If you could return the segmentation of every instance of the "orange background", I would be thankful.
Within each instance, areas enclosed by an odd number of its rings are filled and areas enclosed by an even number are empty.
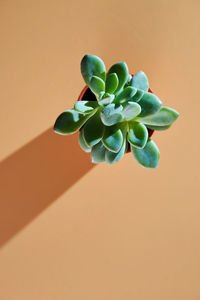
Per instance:
[[[199,130],[199,117],[200,105],[198,93],[200,73],[199,56],[200,51],[199,22],[200,1],[196,0],[187,1],[181,0],[122,1],[114,0],[91,1],[53,0],[18,1],[0,0],[0,92],[1,109],[0,114],[1,158],[0,173],[0,299],[5,300],[125,300],[161,300],[200,300],[200,245]],[[154,138],[162,154],[158,170],[140,168],[129,153],[114,166],[100,165],[93,167],[89,161],[89,156],[79,149],[76,135],[65,137],[52,133],[52,126],[58,114],[72,107],[84,85],[80,72],[80,60],[85,53],[95,54],[103,59],[107,67],[118,61],[126,61],[132,73],[142,70],[148,75],[151,88],[165,104],[179,111],[180,117],[168,131],[154,133]]]

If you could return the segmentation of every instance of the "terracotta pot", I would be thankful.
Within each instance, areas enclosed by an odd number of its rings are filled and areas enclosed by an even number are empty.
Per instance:
[[[92,101],[96,101],[96,97],[95,96],[88,87],[87,85],[86,85],[81,92],[79,96],[77,101],[88,100]],[[148,129],[148,133],[149,137],[151,137],[154,131],[154,130],[147,128]],[[130,152],[130,146],[128,143],[128,147],[126,153]],[[153,93],[151,89],[149,88],[148,92]],[[81,130],[80,128],[79,132]],[[133,74],[132,76],[134,76]]]

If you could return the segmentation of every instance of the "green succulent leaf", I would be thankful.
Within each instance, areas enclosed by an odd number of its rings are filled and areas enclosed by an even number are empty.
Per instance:
[[[127,80],[126,84],[129,85],[130,85],[131,81],[133,76],[130,74],[129,74],[127,78]]]
[[[103,99],[106,93],[104,92],[106,91],[103,91],[99,93],[99,97],[98,98],[99,100]]]
[[[109,104],[113,102],[111,101],[113,101],[115,96],[112,94],[106,93],[103,95],[104,96],[100,98],[102,99],[98,101],[99,105],[104,106]]]
[[[54,127],[54,131],[57,133],[65,135],[72,134],[79,130],[81,128],[91,115],[92,114],[83,115],[72,109],[66,111],[59,115],[57,119],[56,120]]]
[[[105,82],[100,78],[96,76],[92,76],[91,80],[88,85],[89,85],[89,87],[92,91],[94,94],[98,96],[100,93],[105,91]]]
[[[96,101],[91,101],[84,100],[80,101],[77,101],[74,106],[74,109],[78,112],[84,114],[88,114],[89,112],[89,114],[95,109],[98,107],[98,102]]]
[[[134,118],[138,115],[140,114],[141,110],[141,108],[139,104],[135,102],[128,102],[124,108],[123,113],[123,117],[128,121]]]
[[[121,105],[117,107],[116,107],[114,103],[110,103],[112,104],[109,104],[105,107],[102,109],[101,114],[101,119],[104,125],[109,126],[111,126],[117,123],[122,121],[123,119],[122,110],[123,112],[123,107]]]
[[[105,129],[104,135],[102,141],[105,147],[109,150],[117,153],[121,148],[123,144],[125,136],[125,132],[123,124],[121,124],[121,127],[118,123],[117,125],[110,126],[106,126]]]
[[[137,102],[141,107],[141,112],[139,116],[139,117],[143,117],[154,114],[158,111],[159,111],[162,105],[162,103],[159,98],[155,95],[151,93],[147,92],[145,92],[142,98]]]
[[[109,74],[108,74],[106,78],[105,89],[107,93],[113,94],[117,88],[119,81],[116,73],[111,73]]]
[[[179,114],[178,112],[173,109],[166,107],[162,107],[157,113],[151,116],[149,116],[141,118],[139,115],[138,120],[145,124],[149,127],[150,124],[151,128],[153,126],[169,126],[178,118]],[[164,129],[166,129],[165,127]]]
[[[100,115],[100,111],[98,110],[86,123],[83,128],[85,142],[91,147],[98,143],[102,138],[104,133],[104,126],[101,121]]]
[[[137,90],[135,88],[128,86],[130,87],[127,87],[115,98],[114,103],[122,103],[130,99],[136,94]]]
[[[112,66],[111,67],[108,72],[108,75],[112,73],[116,73],[119,81],[117,88],[115,91],[115,94],[121,90],[127,81],[127,80],[129,76],[128,68],[125,62],[121,62],[117,63]]]
[[[160,126],[147,125],[148,128],[154,130],[160,131],[169,129],[171,127],[171,123],[170,125]]]
[[[105,81],[106,73],[106,71],[104,63],[100,58],[94,55],[92,55],[88,54],[84,56],[81,62],[81,72],[84,79],[87,85],[89,85],[92,77],[95,76],[99,77],[100,78],[104,81]]]
[[[91,152],[91,159],[92,163],[100,163],[105,162],[105,155],[106,149],[102,142],[100,140],[100,142],[93,146]]]
[[[83,151],[88,152],[92,151],[91,150],[91,148],[86,142],[84,136],[84,131],[83,133],[84,129],[83,128],[80,132],[79,137],[79,144]]]
[[[131,97],[130,101],[137,102],[142,98],[145,92],[143,91],[138,89],[136,93],[133,97]]]
[[[123,144],[119,152],[118,153],[112,152],[107,149],[105,155],[105,160],[109,165],[112,164],[116,163],[117,162],[122,158],[125,153],[126,149],[126,139],[125,139]]]
[[[148,131],[145,125],[141,123],[135,122],[134,123],[133,121],[129,123],[129,131],[127,137],[128,140],[131,145],[137,148],[144,148],[145,144],[146,145],[148,138]]]
[[[150,139],[149,139],[146,144],[144,148],[142,149],[137,148],[131,145],[131,150],[134,157],[138,163],[144,167],[149,168],[155,168],[158,166],[160,155],[159,150],[154,142]]]
[[[130,85],[136,88],[137,89],[139,89],[147,92],[149,88],[149,83],[148,79],[146,75],[143,71],[139,71],[139,72],[135,74],[132,78]]]

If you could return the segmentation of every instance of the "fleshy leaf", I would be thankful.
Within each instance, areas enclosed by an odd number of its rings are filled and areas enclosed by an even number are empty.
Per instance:
[[[150,139],[149,139],[146,144],[144,148],[142,149],[137,148],[131,145],[131,150],[134,157],[138,163],[144,167],[149,168],[155,168],[158,166],[160,155],[159,150],[154,142]]]
[[[115,98],[114,103],[122,103],[128,100],[136,94],[137,90],[135,88],[128,86],[130,87],[127,87]]]
[[[117,123],[122,121],[123,119],[122,110],[123,112],[123,107],[121,105],[118,107],[114,106],[116,105],[112,103],[113,104],[109,104],[105,107],[104,108],[101,113],[101,119],[104,125],[105,124],[107,126],[111,126]]]
[[[106,94],[105,91],[103,91],[99,93],[99,98],[98,96],[99,100],[103,99],[104,95]]]
[[[101,99],[101,100],[98,101],[99,105],[103,106],[108,104],[112,103],[113,100],[115,96],[113,94],[105,93]]]
[[[100,115],[100,111],[97,111],[86,123],[83,128],[84,136],[84,138],[86,142],[89,146],[93,146],[99,142],[102,138],[104,133],[104,126],[101,121]]]
[[[100,78],[105,81],[106,73],[106,71],[104,63],[100,58],[94,55],[92,55],[88,54],[84,56],[81,62],[81,72],[84,79],[87,85],[90,83],[92,76],[96,76]]]
[[[92,151],[91,150],[91,147],[87,144],[84,138],[84,134],[83,130],[84,130],[83,128],[80,132],[79,137],[79,144],[83,151],[88,152]]]
[[[92,76],[91,80],[88,85],[89,85],[89,87],[95,95],[99,95],[100,93],[105,91],[105,82],[100,78],[96,76]]]
[[[162,107],[157,113],[151,116],[143,117],[142,119],[140,116],[136,119],[147,125],[154,126],[168,126],[170,125],[178,118],[179,114],[178,112],[170,108],[166,107]]]
[[[145,144],[146,145],[148,138],[148,131],[145,125],[141,123],[135,122],[130,122],[129,125],[129,130],[127,138],[129,142],[129,143],[137,148],[144,148]]]
[[[81,101],[77,101],[74,106],[74,109],[80,113],[85,114],[91,113],[94,109],[98,107],[98,102],[96,101],[91,101],[83,100]]]
[[[127,78],[127,80],[126,84],[129,85],[130,85],[132,77],[133,77],[130,73]]]
[[[116,73],[119,81],[117,88],[115,91],[115,94],[121,90],[124,85],[127,81],[129,75],[128,68],[125,62],[121,62],[117,63],[112,66],[111,67],[108,72],[108,75],[112,73]]]
[[[145,92],[141,90],[137,90],[136,94],[132,97],[131,97],[130,101],[137,102],[143,97],[144,93]]]
[[[139,72],[135,74],[132,78],[131,82],[131,86],[136,87],[134,88],[139,89],[147,92],[149,88],[149,84],[148,79],[146,75],[143,71],[139,71]]]
[[[106,161],[109,165],[117,162],[122,158],[126,150],[126,138],[119,152],[118,153],[112,152],[107,149],[105,155],[105,159]]]
[[[102,141],[105,147],[109,150],[117,153],[121,148],[123,144],[125,137],[125,128],[122,127],[126,127],[122,125],[124,124],[119,124],[111,126],[106,126],[105,129],[104,135]]]
[[[141,108],[139,104],[135,102],[128,102],[124,108],[123,113],[123,117],[128,121],[134,118],[138,115],[140,114],[141,110]]]
[[[161,108],[162,104],[162,103],[159,98],[155,95],[151,93],[145,92],[142,98],[137,102],[141,107],[141,112],[139,116],[139,117],[143,117],[154,114]]]
[[[107,93],[113,94],[117,88],[119,81],[116,73],[111,73],[109,74],[108,74],[106,78],[105,89]]]
[[[94,163],[100,163],[105,162],[105,155],[106,149],[101,141],[100,142],[93,146],[91,152],[91,161]]]
[[[54,131],[57,133],[65,135],[72,134],[79,130],[92,114],[83,115],[72,109],[67,111],[66,111],[59,115],[57,119],[56,120],[54,127]]]
[[[147,125],[148,128],[153,130],[157,130],[160,131],[169,129],[171,127],[171,123],[170,125],[160,126],[152,126],[154,125],[150,126],[152,125]]]

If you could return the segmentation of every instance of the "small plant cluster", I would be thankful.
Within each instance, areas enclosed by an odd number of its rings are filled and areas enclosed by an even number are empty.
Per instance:
[[[85,55],[81,62],[81,72],[85,82],[88,87],[96,97],[96,101],[88,100],[77,101],[73,108],[62,113],[57,119],[54,126],[54,132],[66,135],[74,133],[80,129],[79,139],[79,143],[84,152],[91,152],[91,162],[96,163],[106,162],[112,164],[120,160],[126,152],[129,146],[134,157],[138,163],[144,167],[151,168],[157,168],[160,155],[156,145],[149,136],[148,129],[157,130],[163,130],[168,129],[177,118],[179,114],[174,110],[167,107],[163,107],[160,99],[155,95],[149,91],[149,82],[147,77],[143,71],[138,72],[133,76],[129,74],[128,68],[125,62],[120,62],[113,65],[107,72],[103,61],[98,57],[94,55]]]

